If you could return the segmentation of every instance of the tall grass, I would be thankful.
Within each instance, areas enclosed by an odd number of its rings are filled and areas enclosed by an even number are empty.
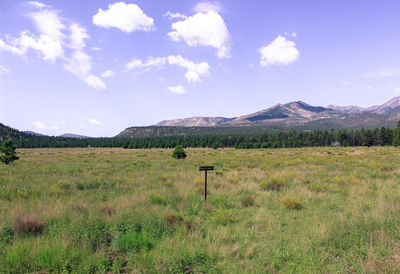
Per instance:
[[[55,272],[98,273],[113,272],[153,273],[263,273],[267,272],[300,273],[397,273],[400,268],[400,194],[399,190],[400,168],[400,151],[393,147],[347,148],[319,148],[247,150],[221,149],[186,149],[187,159],[175,160],[170,157],[172,149],[130,150],[102,148],[70,149],[29,149],[19,150],[21,160],[10,166],[0,165],[0,264],[0,273]],[[197,170],[199,165],[214,165],[216,172],[209,172],[207,201],[202,200],[203,174]]]

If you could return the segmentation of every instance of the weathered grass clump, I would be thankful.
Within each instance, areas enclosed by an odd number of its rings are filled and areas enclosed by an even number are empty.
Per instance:
[[[255,204],[255,199],[253,195],[249,194],[244,194],[241,198],[241,203],[243,207],[247,207],[254,206]]]
[[[265,191],[278,191],[285,186],[285,183],[281,180],[277,178],[276,178],[271,179],[271,180],[260,183],[260,188]]]
[[[283,204],[285,208],[290,209],[294,209],[299,210],[303,208],[303,203],[300,201],[294,196],[286,196],[281,199],[281,203]]]
[[[15,232],[16,232],[21,235],[28,234],[38,235],[42,233],[46,226],[45,222],[38,219],[35,215],[31,214],[24,214],[19,216],[18,216],[15,221],[14,226]]]

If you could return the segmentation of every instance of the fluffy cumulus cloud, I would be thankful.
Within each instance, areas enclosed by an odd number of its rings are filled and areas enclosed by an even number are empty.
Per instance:
[[[294,42],[286,39],[285,37],[279,35],[276,39],[266,46],[261,48],[258,50],[261,56],[260,62],[261,66],[274,65],[287,65],[294,62],[299,58],[300,54]]]
[[[181,85],[177,85],[179,86],[169,86],[168,89],[170,91],[173,93],[178,94],[184,94],[185,92],[184,87]]]
[[[179,55],[175,56],[168,56],[167,60],[170,65],[176,65],[185,68],[187,71],[185,75],[186,80],[190,83],[200,82],[201,81],[200,76],[205,76],[209,75],[209,64],[206,62],[202,62],[197,64],[187,59],[186,59]]]
[[[46,5],[43,3],[36,1],[28,1],[28,5],[29,5],[36,8],[41,9],[46,7],[50,7],[51,6]]]
[[[210,9],[207,13],[199,12],[183,20],[175,22],[171,25],[173,31],[168,33],[168,35],[172,40],[177,42],[182,41],[186,42],[187,45],[191,47],[200,46],[209,46],[217,49],[217,56],[220,58],[229,58],[231,54],[231,37],[227,27],[222,17],[216,12]]]
[[[127,4],[123,2],[118,2],[113,4],[109,4],[107,10],[99,9],[97,13],[93,17],[92,21],[95,25],[106,28],[114,27],[128,33],[139,30],[146,31],[150,31],[154,30],[154,21],[151,17],[147,16],[139,6],[135,4]]]
[[[42,59],[48,62],[53,63],[60,59],[64,62],[64,66],[67,70],[80,78],[83,82],[96,89],[105,89],[107,85],[99,78],[91,73],[92,65],[92,57],[85,53],[85,40],[89,38],[86,29],[78,24],[59,16],[59,11],[53,9],[49,6],[37,1],[31,1],[27,4],[37,9],[35,12],[28,13],[28,17],[32,20],[38,34],[35,34],[28,30],[22,31],[19,37],[13,38],[6,35],[7,41],[0,40],[0,51],[8,51],[14,54],[21,55],[26,55],[30,49],[34,50]],[[70,53],[66,53],[69,49]]]
[[[101,125],[102,123],[102,122],[97,120],[93,118],[89,118],[88,121],[89,124],[96,125]]]
[[[215,11],[213,12],[219,13],[221,9],[221,5],[219,3],[215,2],[200,2],[194,7],[193,11],[197,13],[201,12],[202,13],[206,13],[210,11]]]
[[[5,74],[9,73],[9,69],[1,65],[0,66],[0,74]]]

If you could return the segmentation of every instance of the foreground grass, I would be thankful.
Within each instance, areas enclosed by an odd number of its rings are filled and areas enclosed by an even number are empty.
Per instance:
[[[227,272],[234,273],[253,272],[399,272],[400,265],[400,151],[394,148],[315,148],[248,150],[218,149],[187,149],[187,159],[175,160],[170,157],[172,150],[133,150],[89,148],[85,149],[33,149],[19,150],[20,159],[14,165],[0,166],[0,272],[109,272],[143,272],[147,273],[178,272]],[[198,165],[215,165],[217,171],[209,173],[209,194],[206,204],[202,200],[203,173],[198,172]]]

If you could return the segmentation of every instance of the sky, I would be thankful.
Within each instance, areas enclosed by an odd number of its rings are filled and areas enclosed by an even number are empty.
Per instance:
[[[114,136],[129,126],[148,126],[164,120],[202,116],[236,117],[268,108],[276,104],[300,100],[312,105],[355,105],[366,107],[383,103],[400,94],[400,0],[262,0],[205,2],[188,0],[139,0],[135,1],[75,0],[30,1],[0,0],[0,123],[22,130],[29,130],[49,135],[72,133],[90,136]]]

